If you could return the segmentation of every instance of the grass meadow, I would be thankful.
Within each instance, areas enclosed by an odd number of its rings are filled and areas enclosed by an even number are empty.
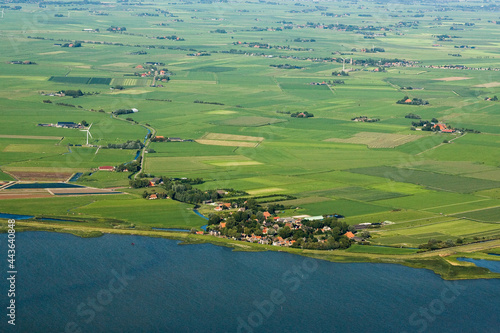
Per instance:
[[[450,10],[451,20],[440,20],[444,14],[429,4],[407,4],[404,8],[364,1],[362,6],[342,2],[266,3],[236,2],[222,4],[160,1],[138,5],[119,3],[113,6],[84,3],[85,10],[77,11],[70,6],[23,4],[21,10],[5,9],[0,38],[4,47],[0,56],[0,181],[12,180],[8,171],[88,172],[102,165],[114,166],[134,160],[136,149],[104,149],[109,145],[144,139],[150,127],[160,136],[194,140],[190,142],[152,142],[148,148],[156,152],[145,154],[144,172],[156,176],[204,178],[201,189],[232,188],[247,191],[251,196],[291,194],[298,198],[283,202],[296,208],[286,213],[318,215],[336,213],[345,215],[348,223],[392,221],[393,225],[374,231],[374,243],[390,245],[407,244],[415,246],[431,238],[492,237],[499,234],[500,180],[500,119],[497,101],[487,99],[500,94],[500,62],[495,37],[497,14],[474,7],[471,11]],[[128,190],[126,195],[1,200],[1,212],[119,219],[142,227],[199,227],[206,222],[191,211],[192,206],[168,200],[147,201],[140,198],[140,191]],[[413,119],[405,118],[410,112],[429,122],[433,117],[453,128],[473,129],[481,133],[449,134],[411,130]],[[96,173],[80,178],[79,184],[95,187],[128,187],[128,173]],[[74,122],[92,122],[90,144],[95,147],[83,147],[87,135],[77,129],[36,126],[43,123]],[[154,81],[147,63],[161,63],[156,67],[169,70],[169,81]],[[86,94],[77,98],[52,96],[60,90],[79,90]],[[429,105],[396,104],[405,96],[427,100]],[[112,117],[113,110],[137,108],[138,112]],[[405,251],[379,247],[373,252],[401,254]],[[382,59],[398,59],[406,62],[384,67]],[[294,118],[291,114],[306,111],[315,115],[311,118]],[[380,119],[369,123],[351,121],[358,116]],[[82,41],[82,47],[60,47],[60,43]],[[106,31],[110,26],[127,26],[124,33]],[[349,76],[336,76],[331,73],[342,70],[342,57]],[[166,6],[170,14],[153,15]],[[467,69],[442,68],[451,65],[464,65]],[[369,53],[369,48],[382,48],[385,52]],[[12,61],[31,61],[37,64],[13,64]],[[249,48],[250,42],[268,45]],[[356,27],[352,32],[337,25]],[[439,40],[437,35],[451,35]],[[90,33],[83,29],[100,29]]]

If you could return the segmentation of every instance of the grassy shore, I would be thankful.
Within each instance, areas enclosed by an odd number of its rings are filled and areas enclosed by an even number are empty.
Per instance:
[[[346,263],[362,262],[398,264],[415,268],[422,268],[431,270],[446,280],[500,278],[500,274],[490,272],[487,268],[478,267],[471,263],[459,261],[456,258],[463,257],[477,259],[500,260],[500,259],[486,254],[498,252],[500,248],[500,240],[495,240],[420,253],[401,254],[405,249],[382,248],[370,246],[355,246],[347,250],[324,251],[318,250],[309,250],[258,244],[233,240],[211,236],[159,230],[143,230],[136,228],[124,228],[120,226],[113,227],[109,224],[100,226],[49,223],[37,221],[16,221],[16,232],[31,231],[43,231],[69,233],[81,237],[98,237],[104,234],[138,235],[149,237],[158,237],[179,240],[184,244],[192,244],[209,243],[220,246],[232,247],[235,251],[272,251],[285,252],[333,262]],[[4,219],[0,224],[0,232],[7,232],[7,223]]]

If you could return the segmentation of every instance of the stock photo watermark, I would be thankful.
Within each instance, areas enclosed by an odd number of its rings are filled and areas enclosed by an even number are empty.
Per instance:
[[[455,301],[467,288],[457,281],[445,281],[444,286],[438,296],[425,305],[419,307],[419,309],[413,312],[408,319],[410,326],[415,328],[415,331],[403,331],[402,333],[416,332],[421,333],[425,332],[438,318],[441,315],[446,311],[447,307]]]
[[[134,280],[136,277],[126,272],[126,268],[124,266],[119,273],[115,268],[110,271],[112,276],[106,287],[99,290],[94,297],[88,297],[86,301],[79,303],[76,309],[76,315],[78,316],[78,320],[68,322],[65,326],[65,333],[80,333],[85,331],[81,328],[86,324],[89,324],[93,322],[99,313],[105,310],[105,308],[111,304],[116,296],[124,291],[129,286],[129,282]]]
[[[283,289],[274,288],[270,293],[268,298],[263,300],[256,300],[252,302],[255,310],[251,312],[245,317],[237,316],[237,321],[238,325],[236,329],[237,333],[253,333],[258,328],[264,324],[265,320],[273,315],[278,308],[287,301],[286,292],[296,292],[305,281],[307,279],[319,268],[316,259],[309,258],[305,258],[300,265],[294,265],[282,274],[281,280],[287,287]]]
[[[12,219],[8,219],[8,251],[7,255],[8,269],[7,273],[8,289],[7,294],[9,301],[9,305],[7,309],[8,324],[15,326],[16,324],[16,277],[17,273],[16,264],[16,232],[15,230],[16,220]]]

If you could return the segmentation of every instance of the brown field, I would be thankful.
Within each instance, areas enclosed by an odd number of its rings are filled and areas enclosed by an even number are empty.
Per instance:
[[[74,173],[62,172],[44,172],[22,171],[10,171],[9,174],[19,180],[24,181],[33,181],[37,180],[44,181],[65,181],[71,177]]]
[[[474,87],[478,87],[489,88],[496,87],[500,86],[500,82],[489,82],[491,83],[487,83],[473,86]]]
[[[20,135],[0,135],[0,138],[4,138],[21,139],[39,139],[44,140],[42,139],[49,140],[60,140],[64,137],[48,136],[38,136]]]
[[[242,141],[257,141],[259,142],[264,140],[264,137],[256,137],[250,136],[236,135],[217,133],[207,133],[200,139],[213,140],[221,140]]]
[[[11,190],[4,190],[0,191],[0,200],[17,199],[26,199],[35,198],[50,197],[51,195],[47,190],[43,189],[13,189]]]
[[[444,78],[435,79],[433,80],[442,81],[455,81],[471,79],[472,78],[466,77],[448,77]]]
[[[212,145],[224,146],[245,147],[257,147],[255,146],[259,143],[252,142],[240,141],[235,141],[215,140],[194,140],[197,142],[201,144]]]
[[[329,142],[343,143],[356,144],[362,144],[366,145],[370,148],[393,148],[418,139],[423,136],[415,135],[391,134],[386,133],[366,132],[361,132],[356,134],[352,137],[347,139],[334,138],[323,140]]]
[[[50,197],[51,195],[52,194],[46,193],[20,193],[16,194],[6,193],[0,193],[0,200],[19,199],[28,199],[37,198]]]

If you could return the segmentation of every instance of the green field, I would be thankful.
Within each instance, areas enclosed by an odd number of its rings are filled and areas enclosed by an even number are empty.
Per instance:
[[[146,142],[142,171],[149,176],[204,178],[204,183],[193,186],[202,190],[231,188],[247,192],[249,197],[262,197],[259,202],[297,197],[282,201],[288,215],[319,215],[337,213],[345,216],[348,224],[390,221],[395,223],[373,230],[373,242],[380,245],[423,244],[430,239],[491,238],[500,236],[500,127],[499,102],[493,96],[500,96],[500,59],[498,55],[498,13],[477,2],[446,3],[446,13],[436,4],[415,2],[397,6],[383,2],[361,1],[356,3],[323,1],[281,2],[160,2],[81,3],[82,11],[71,5],[23,3],[20,10],[5,8],[0,37],[4,47],[0,56],[0,181],[14,180],[6,172],[85,172],[78,184],[99,188],[118,187],[128,194],[118,196],[58,197],[0,200],[1,212],[119,220],[142,227],[199,227],[206,223],[192,212],[194,205],[168,200],[143,200],[143,189],[128,189],[131,173],[94,171],[101,166],[116,166],[133,161],[138,149],[107,149],[108,145],[118,145],[133,141]],[[411,128],[417,119],[430,121],[434,118],[459,132],[441,133]],[[88,147],[85,133],[78,129],[37,125],[84,121],[92,125]],[[348,251],[371,251],[376,254],[407,254],[413,250],[378,247],[353,247]],[[151,142],[145,138],[150,130],[156,136],[189,140],[184,142]],[[81,90],[86,94],[76,98],[54,94],[64,89]],[[426,105],[397,104],[404,97],[426,100]],[[107,30],[110,26],[127,26],[124,34]],[[62,47],[58,44],[81,41],[81,47]],[[308,118],[291,116],[306,111],[315,116]],[[139,111],[114,116],[116,109]],[[353,121],[360,116],[378,120],[371,122]],[[71,17],[54,17],[59,12],[71,12]],[[156,39],[166,35],[178,35],[179,39]],[[167,8],[169,14],[147,17]],[[204,212],[213,213],[213,206],[204,206]]]

